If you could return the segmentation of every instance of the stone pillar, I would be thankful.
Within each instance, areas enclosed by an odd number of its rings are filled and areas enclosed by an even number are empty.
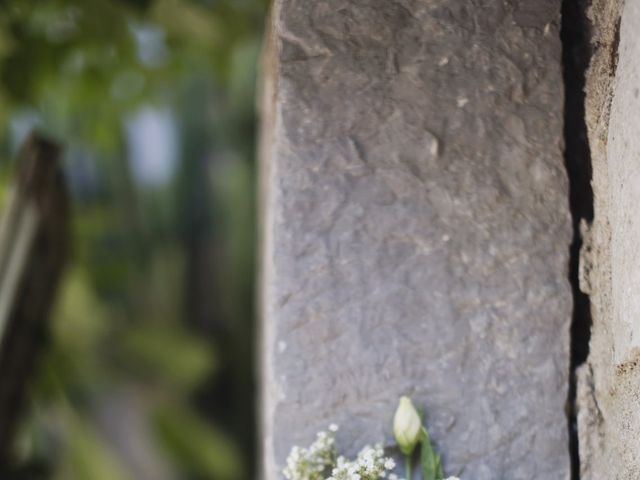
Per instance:
[[[592,9],[594,55],[587,78],[587,120],[592,157],[595,217],[593,225],[586,229],[581,262],[582,272],[581,286],[591,297],[593,323],[588,362],[579,370],[578,399],[578,420],[582,480],[619,479],[636,479],[640,478],[640,334],[640,219],[637,214],[640,203],[640,46],[637,35],[640,24],[640,2],[632,1],[604,0],[595,0]]]
[[[448,474],[459,474],[466,480],[566,480],[569,470],[566,406],[568,382],[571,293],[566,276],[571,231],[562,137],[563,94],[559,29],[559,0],[445,0],[275,0],[265,61],[262,152],[262,403],[265,479],[276,480],[291,446],[310,444],[316,431],[335,421],[342,426],[337,440],[342,450],[352,454],[366,442],[392,442],[391,420],[399,395],[408,393],[426,412],[426,419]]]

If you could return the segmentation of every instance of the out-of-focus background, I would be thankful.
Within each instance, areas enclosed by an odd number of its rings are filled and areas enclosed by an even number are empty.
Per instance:
[[[64,146],[64,171],[72,199],[72,257],[60,286],[50,325],[50,337],[30,386],[27,413],[21,423],[8,478],[93,480],[146,479],[250,479],[255,473],[255,403],[253,302],[254,222],[255,78],[267,0],[3,0],[0,4],[0,161],[3,199],[11,180],[17,150],[34,128]]]

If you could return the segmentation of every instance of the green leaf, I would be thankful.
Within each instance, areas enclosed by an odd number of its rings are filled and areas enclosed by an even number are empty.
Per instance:
[[[157,324],[149,323],[129,328],[122,337],[120,346],[128,368],[139,373],[143,378],[156,380],[166,385],[172,385],[182,389],[189,389],[193,388],[214,372],[217,366],[215,353],[211,345],[203,338],[198,338],[186,330],[177,326]]]
[[[436,470],[437,474],[437,480],[444,480],[444,475],[441,462],[441,458],[440,455],[437,455],[437,466]]]
[[[431,440],[426,428],[422,427],[420,436],[421,448],[421,465],[423,477],[423,480],[440,480],[443,478],[441,465],[439,456],[435,452],[431,443]]]

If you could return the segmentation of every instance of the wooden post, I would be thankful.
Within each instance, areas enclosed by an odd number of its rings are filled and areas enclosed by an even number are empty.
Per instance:
[[[68,230],[69,214],[67,194],[60,165],[61,149],[58,145],[34,133],[25,143],[18,157],[16,178],[0,224],[0,460],[4,465],[10,454],[11,444],[20,413],[24,410],[28,380],[31,376],[36,359],[45,341],[47,329],[46,324],[68,252]]]

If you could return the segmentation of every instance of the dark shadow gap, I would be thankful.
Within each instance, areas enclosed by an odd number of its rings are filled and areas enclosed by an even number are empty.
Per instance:
[[[592,222],[594,214],[593,207],[593,192],[591,184],[592,172],[591,158],[585,119],[585,76],[591,56],[590,33],[590,23],[587,17],[588,0],[562,0],[562,13],[561,36],[563,48],[562,54],[565,95],[564,121],[565,163],[569,181],[569,201],[573,227],[573,238],[570,248],[569,277],[572,289],[573,307],[571,328],[570,367],[570,380],[567,407],[569,438],[569,448],[571,459],[571,480],[580,479],[580,464],[577,425],[576,424],[576,368],[585,362],[588,356],[592,322],[589,297],[579,289],[579,259],[582,240],[580,233],[580,221]]]

